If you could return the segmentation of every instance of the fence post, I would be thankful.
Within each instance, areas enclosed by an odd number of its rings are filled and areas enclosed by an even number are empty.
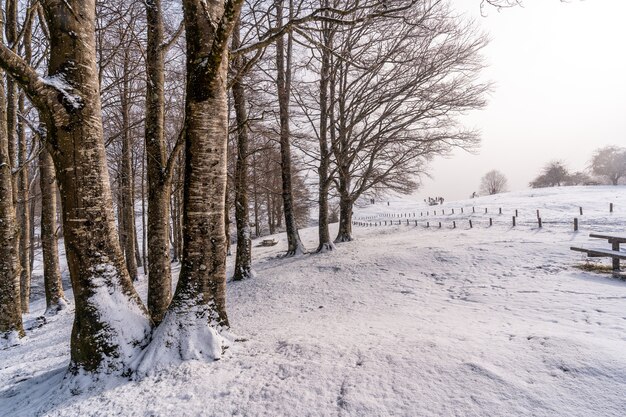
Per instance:
[[[456,213],[455,212],[453,207],[452,210],[452,214]]]
[[[453,228],[456,228],[456,221],[453,221]]]
[[[463,215],[464,210],[465,209],[461,208],[461,212]]]
[[[581,207],[579,207],[579,211],[581,216],[583,215],[583,208]]]
[[[485,214],[489,213],[488,212],[488,210],[486,207],[485,209]]]
[[[469,223],[470,228],[473,228],[472,221],[470,218]]]
[[[540,213],[539,209],[536,210],[537,217],[539,220],[540,217]]]
[[[538,227],[541,228],[542,228],[542,221],[540,217],[538,217]]]
[[[429,223],[428,221],[426,227],[429,228]]]
[[[473,205],[472,209],[472,213],[475,213],[475,208]]]
[[[578,231],[579,226],[578,222],[578,218],[574,218],[574,231]]]
[[[492,226],[493,224],[492,218],[489,218],[489,226]]]
[[[610,213],[613,213],[613,203],[610,203],[610,208],[609,206],[610,210]]]
[[[516,209],[515,212],[515,217],[518,217],[518,209]]]
[[[442,226],[442,224],[440,221],[439,223],[439,228],[443,227]]]
[[[512,226],[515,227],[516,225],[516,216],[512,216]]]
[[[417,226],[417,220],[415,220],[415,226]]]
[[[502,213],[502,209],[500,206],[499,211],[500,216]]]

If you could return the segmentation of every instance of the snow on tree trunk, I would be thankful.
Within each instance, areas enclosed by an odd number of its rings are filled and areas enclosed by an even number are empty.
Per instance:
[[[242,3],[229,3],[234,9],[224,9],[223,1],[185,0],[183,4],[187,44],[187,91],[185,111],[185,174],[183,204],[183,249],[180,275],[174,296],[163,320],[154,332],[152,343],[145,349],[143,358],[137,369],[140,373],[192,359],[218,360],[228,343],[221,333],[228,325],[225,302],[226,290],[226,236],[225,232],[226,152],[228,129],[228,112],[226,88],[227,66],[227,42]]]
[[[57,223],[56,219],[57,201],[55,182],[55,173],[51,155],[45,148],[40,152],[39,159],[41,198],[41,238],[43,262],[44,282],[46,301],[46,315],[54,315],[59,311],[65,309],[67,305],[62,286],[62,278],[59,261],[58,244],[56,233]]]
[[[49,30],[50,55],[48,65],[48,77],[43,78],[4,45],[0,46],[0,63],[21,86],[38,109],[47,127],[49,146],[55,165],[63,209],[63,226],[67,259],[75,301],[75,317],[71,339],[71,370],[76,373],[81,371],[94,372],[123,373],[148,340],[152,326],[146,310],[134,289],[126,268],[116,231],[103,133],[99,81],[96,62],[95,27],[95,0],[41,1]]]

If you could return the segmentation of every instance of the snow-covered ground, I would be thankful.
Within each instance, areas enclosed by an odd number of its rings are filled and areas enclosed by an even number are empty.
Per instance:
[[[31,330],[22,344],[0,352],[0,415],[9,416],[463,416],[626,416],[626,282],[610,275],[577,270],[585,257],[568,249],[573,244],[608,248],[607,242],[588,239],[589,232],[598,231],[626,234],[626,187],[573,187],[527,191],[427,207],[422,203],[399,199],[359,208],[354,217],[368,218],[368,222],[390,221],[390,214],[417,213],[399,226],[355,227],[356,241],[338,245],[337,252],[286,259],[276,257],[287,247],[283,235],[278,246],[254,249],[256,279],[228,284],[228,310],[233,332],[241,339],[216,363],[193,362],[138,380],[105,380],[93,390],[82,390],[62,379],[69,359],[69,340],[73,311],[65,311],[42,326]],[[45,305],[39,298],[25,320],[33,328]],[[315,248],[316,229],[301,232],[308,248]],[[544,228],[537,229],[535,210],[540,210]],[[580,232],[572,231],[573,217],[580,217]],[[518,226],[511,228],[511,215],[518,208]],[[146,282],[142,279],[137,288],[145,294]],[[615,206],[613,214],[608,213],[611,201]],[[418,214],[429,210],[429,219]],[[495,224],[487,228],[489,216]]]

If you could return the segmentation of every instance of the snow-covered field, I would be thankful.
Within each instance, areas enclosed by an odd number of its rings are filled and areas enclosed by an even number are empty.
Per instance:
[[[229,316],[234,334],[246,341],[236,343],[218,363],[193,362],[138,380],[107,379],[91,390],[81,390],[72,382],[63,380],[68,361],[72,311],[66,311],[39,328],[31,329],[22,344],[0,352],[0,416],[439,416],[626,416],[626,282],[610,275],[583,271],[574,267],[583,263],[584,255],[568,250],[572,244],[608,248],[608,243],[587,238],[590,231],[626,233],[626,186],[616,187],[578,187],[525,191],[425,208],[423,203],[399,199],[359,208],[354,217],[390,221],[389,214],[438,211],[439,216],[409,218],[411,225],[369,227],[355,227],[356,241],[338,245],[337,252],[286,259],[276,257],[287,247],[283,235],[278,246],[254,249],[256,279],[228,285]],[[30,328],[44,309],[44,300],[38,299],[25,321]],[[316,229],[301,231],[308,248],[315,248]],[[511,228],[513,210],[519,209],[518,226]],[[580,232],[572,231],[573,217],[580,217]],[[542,230],[536,227],[537,208],[544,223]],[[138,284],[139,292],[146,292],[146,281]],[[615,213],[609,214],[610,202],[615,204]],[[487,228],[489,216],[495,224]]]

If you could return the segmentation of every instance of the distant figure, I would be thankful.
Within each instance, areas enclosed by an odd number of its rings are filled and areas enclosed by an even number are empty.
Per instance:
[[[389,200],[387,203],[388,207],[390,203],[389,204]]]
[[[477,198],[478,196],[478,194],[474,191],[471,196],[471,198]]]

